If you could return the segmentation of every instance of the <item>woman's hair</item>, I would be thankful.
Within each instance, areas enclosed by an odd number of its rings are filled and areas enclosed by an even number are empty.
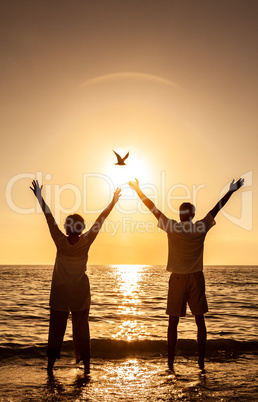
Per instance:
[[[68,215],[65,221],[64,227],[66,231],[66,234],[69,235],[73,234],[80,235],[85,228],[85,223],[83,218],[78,214]]]

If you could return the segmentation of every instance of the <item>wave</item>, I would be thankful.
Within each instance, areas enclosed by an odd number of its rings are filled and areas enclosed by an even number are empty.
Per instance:
[[[123,358],[132,356],[137,357],[142,357],[167,356],[167,342],[164,340],[137,340],[131,341],[107,339],[91,339],[91,354],[93,358]],[[207,340],[206,355],[208,357],[235,358],[242,354],[248,353],[257,354],[258,350],[258,340],[248,341],[239,341],[231,339],[220,339],[216,340]],[[16,343],[5,343],[0,346],[0,359],[12,357],[18,357],[37,358],[45,357],[47,344],[42,344],[26,346]],[[178,339],[176,353],[185,356],[193,356],[198,354],[197,341],[188,339]],[[71,355],[73,348],[73,341],[64,341],[62,349],[62,355]]]

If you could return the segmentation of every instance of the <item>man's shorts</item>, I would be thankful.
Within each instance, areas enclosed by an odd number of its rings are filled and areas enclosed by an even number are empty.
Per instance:
[[[205,293],[205,283],[203,274],[202,270],[194,273],[188,274],[180,274],[172,273],[169,282],[169,287],[166,314],[173,316],[180,317],[184,317],[186,314],[186,304],[187,302],[193,315],[200,315],[204,314],[208,311],[208,307],[206,298]]]

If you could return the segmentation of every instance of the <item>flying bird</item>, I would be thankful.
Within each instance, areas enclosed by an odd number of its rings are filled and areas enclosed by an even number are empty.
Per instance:
[[[114,165],[126,165],[124,161],[128,158],[129,154],[129,152],[122,158],[120,155],[113,150],[113,151],[115,154],[117,158],[117,163]]]

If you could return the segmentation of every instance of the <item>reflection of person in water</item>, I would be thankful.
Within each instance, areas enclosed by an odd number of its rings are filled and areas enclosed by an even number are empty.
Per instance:
[[[205,285],[203,273],[203,249],[205,237],[210,228],[215,224],[214,218],[222,207],[224,206],[234,192],[240,188],[243,184],[244,180],[240,179],[236,182],[233,180],[227,193],[203,219],[193,223],[192,220],[195,215],[195,207],[190,203],[183,203],[180,207],[179,213],[180,217],[180,222],[167,218],[162,212],[158,210],[153,202],[145,196],[140,189],[138,179],[134,182],[129,182],[130,187],[134,189],[143,202],[150,210],[158,220],[158,226],[167,233],[169,250],[167,270],[172,272],[169,283],[169,287],[166,313],[169,315],[168,340],[168,362],[169,368],[173,370],[174,357],[177,338],[177,328],[179,321],[179,317],[186,316],[186,303],[188,303],[197,325],[197,331],[199,359],[199,365],[200,369],[204,369],[204,361],[206,341],[206,328],[204,316],[208,309],[205,293]]]
[[[89,248],[99,232],[103,223],[117,202],[121,194],[121,189],[119,188],[115,191],[112,201],[100,215],[90,229],[85,234],[81,234],[85,228],[84,218],[77,214],[71,215],[66,218],[65,225],[66,236],[60,231],[50,210],[46,204],[41,194],[42,186],[40,187],[37,181],[33,181],[31,188],[38,200],[44,213],[49,227],[50,233],[56,245],[57,251],[53,274],[50,298],[50,308],[51,306],[48,346],[47,354],[48,356],[48,372],[51,376],[56,358],[59,358],[68,317],[70,310],[72,314],[73,336],[74,347],[76,362],[83,361],[85,369],[85,374],[89,374],[90,364],[90,340],[88,319],[90,304],[90,289],[88,277],[85,272]]]

